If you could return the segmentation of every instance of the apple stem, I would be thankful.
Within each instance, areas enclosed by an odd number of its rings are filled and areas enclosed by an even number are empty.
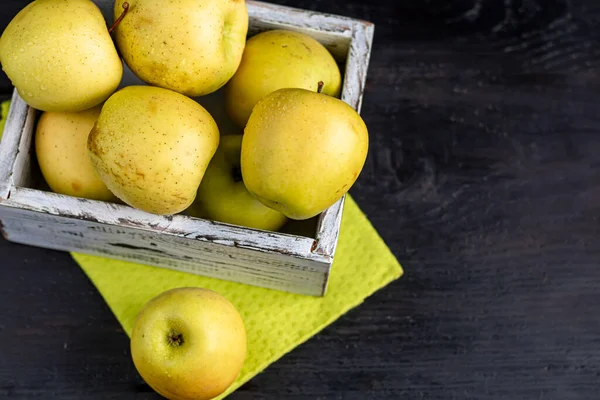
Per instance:
[[[324,85],[324,82],[323,81],[319,81],[318,83],[318,87],[317,92],[320,93],[321,93]]]
[[[124,2],[122,5],[123,11],[119,17],[114,22],[108,30],[109,33],[113,33],[112,32],[117,26],[121,21],[127,13],[129,9],[129,4],[128,2]]]

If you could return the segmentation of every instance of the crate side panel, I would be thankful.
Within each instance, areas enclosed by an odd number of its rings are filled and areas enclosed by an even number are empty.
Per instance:
[[[345,196],[322,213],[319,219],[317,230],[317,244],[313,251],[314,253],[324,255],[330,257],[334,257],[337,246],[345,200]]]
[[[360,113],[366,80],[373,38],[374,28],[372,24],[364,22],[356,22],[354,26],[350,48],[347,62],[342,95],[342,99]],[[332,257],[334,256],[337,245],[344,203],[344,197],[332,206],[323,212],[319,219],[317,234],[317,245],[314,249],[315,252]]]
[[[13,185],[23,187],[31,187],[33,180],[33,166],[32,162],[34,155],[35,148],[33,144],[35,140],[35,124],[38,111],[30,107],[28,107],[16,158],[13,169]]]
[[[322,262],[314,263],[303,258],[287,257],[283,254],[259,252],[239,247],[170,235],[159,232],[150,232],[133,228],[109,226],[95,222],[75,220],[66,217],[56,216],[8,207],[0,207],[0,216],[15,219],[11,227],[15,229],[45,229],[48,234],[64,234],[80,242],[102,242],[115,247],[134,250],[147,251],[151,254],[158,254],[162,252],[166,256],[185,261],[189,256],[206,257],[218,259],[228,258],[232,260],[242,259],[259,260],[261,265],[257,268],[263,268],[263,264],[267,266],[262,272],[276,276],[288,274],[294,277],[302,278],[306,276],[306,272],[311,273],[325,272],[326,268]],[[277,270],[281,267],[290,271]],[[322,257],[320,261],[324,261],[328,258]]]
[[[141,231],[134,228],[110,227],[101,224],[5,207],[0,207],[0,215],[3,233],[8,240],[31,245],[67,251],[74,251],[130,261],[269,288],[304,294],[318,295],[322,292],[330,265],[325,258],[321,261],[286,258],[281,255],[272,255],[239,248],[232,248],[212,243],[156,233]]]
[[[11,188],[13,184],[13,177],[15,161],[19,152],[19,147],[24,126],[28,118],[29,107],[18,94],[14,89],[9,111],[5,125],[2,138],[0,141],[0,199],[4,199],[8,197]]]
[[[286,256],[305,257],[312,257],[310,250],[315,240],[309,238],[257,230],[229,225],[182,215],[164,216],[154,215],[123,205],[77,198],[33,189],[21,188],[13,188],[11,198],[0,203],[10,207],[19,208],[51,215],[67,217],[75,220],[94,222],[111,226],[122,227],[130,227],[145,231],[226,245],[233,247],[241,247],[269,253],[280,253]]]
[[[345,76],[342,99],[354,108],[357,112],[361,112],[362,103],[370,59],[374,33],[374,25],[366,22],[357,22],[354,28],[346,65]]]

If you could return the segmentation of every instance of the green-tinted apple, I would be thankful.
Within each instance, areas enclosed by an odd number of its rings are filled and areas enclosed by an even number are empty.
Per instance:
[[[8,113],[10,106],[11,101],[10,100],[6,100],[1,103],[0,104],[0,138],[1,140],[2,136],[8,115]]]
[[[243,182],[240,170],[240,157],[242,141],[242,135],[225,135],[221,137],[219,146],[208,167],[198,190],[195,202],[187,211],[190,215],[227,223],[258,229],[275,231],[280,229],[288,219],[283,214],[266,206],[248,192]]]

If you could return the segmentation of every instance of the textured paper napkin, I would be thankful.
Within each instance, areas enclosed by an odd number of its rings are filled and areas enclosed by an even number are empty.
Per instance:
[[[319,298],[292,294],[159,268],[76,253],[71,254],[97,288],[129,336],[136,314],[147,301],[165,290],[185,286],[205,287],[217,291],[229,299],[241,313],[247,329],[248,351],[244,366],[237,380],[219,399],[225,397],[275,361],[331,323],[350,309],[360,304],[366,297],[402,275],[403,269],[351,197],[347,196],[343,215],[338,249],[332,269],[328,291],[325,297]]]
[[[1,102],[0,103],[0,139],[2,136],[3,132],[6,121],[6,120],[10,106],[10,100],[5,100]]]

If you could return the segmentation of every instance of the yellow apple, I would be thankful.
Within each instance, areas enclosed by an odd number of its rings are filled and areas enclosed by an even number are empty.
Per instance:
[[[248,192],[242,179],[240,167],[240,159],[242,139],[242,134],[221,136],[219,147],[209,165],[197,193],[195,201],[188,210],[188,214],[198,217],[258,229],[277,231],[286,223],[287,219],[283,214],[266,206]]]
[[[43,112],[39,119],[35,133],[35,149],[39,167],[46,182],[53,192],[71,196],[106,201],[117,201],[117,198],[113,195],[102,181],[92,166],[87,150],[87,142],[88,136],[101,110],[101,106],[97,106],[88,110],[77,112]]]
[[[322,92],[335,97],[339,96],[341,89],[341,73],[337,64],[330,52],[316,40],[305,34],[292,31],[279,29],[262,32],[248,39],[240,65],[235,74],[225,87],[226,109],[232,120],[240,127],[245,126],[256,103],[269,93],[282,88],[303,88],[309,90],[317,90],[318,81],[324,82]]]
[[[31,106],[42,111],[81,111],[95,106],[106,100],[117,88],[123,75],[123,65],[108,31],[105,20],[99,8],[90,0],[33,0],[13,18],[0,37],[0,62],[4,71],[21,96]]]
[[[104,104],[97,120],[89,135],[87,145],[92,165],[102,180],[114,194],[128,205],[150,213],[163,215],[181,213],[192,204],[206,169],[218,146],[219,140],[219,130],[212,116],[198,103],[186,96],[168,89],[143,85],[126,86],[112,95]]]
[[[302,220],[314,217],[335,203],[351,188],[364,166],[368,150],[368,130],[360,115],[345,102],[327,95],[302,89],[280,89],[268,95],[255,106],[244,132],[241,156],[241,169],[244,182],[248,190],[267,206],[281,212],[289,218]]]
[[[245,361],[247,346],[246,332],[243,320],[234,305],[219,293],[204,288],[185,287],[168,290],[158,295],[145,304],[135,320],[131,335],[130,347],[132,359],[137,370],[148,385],[161,395],[172,400],[209,400],[223,393],[236,379]]]
[[[232,77],[239,65],[245,45],[248,26],[248,14],[245,0],[183,0],[175,1],[153,0],[116,0],[114,6],[114,19],[118,19],[124,11],[122,6],[126,1],[130,8],[115,29],[115,40],[123,58],[133,73],[142,80],[152,85],[170,89],[192,97],[205,95],[213,92],[221,87]]]

